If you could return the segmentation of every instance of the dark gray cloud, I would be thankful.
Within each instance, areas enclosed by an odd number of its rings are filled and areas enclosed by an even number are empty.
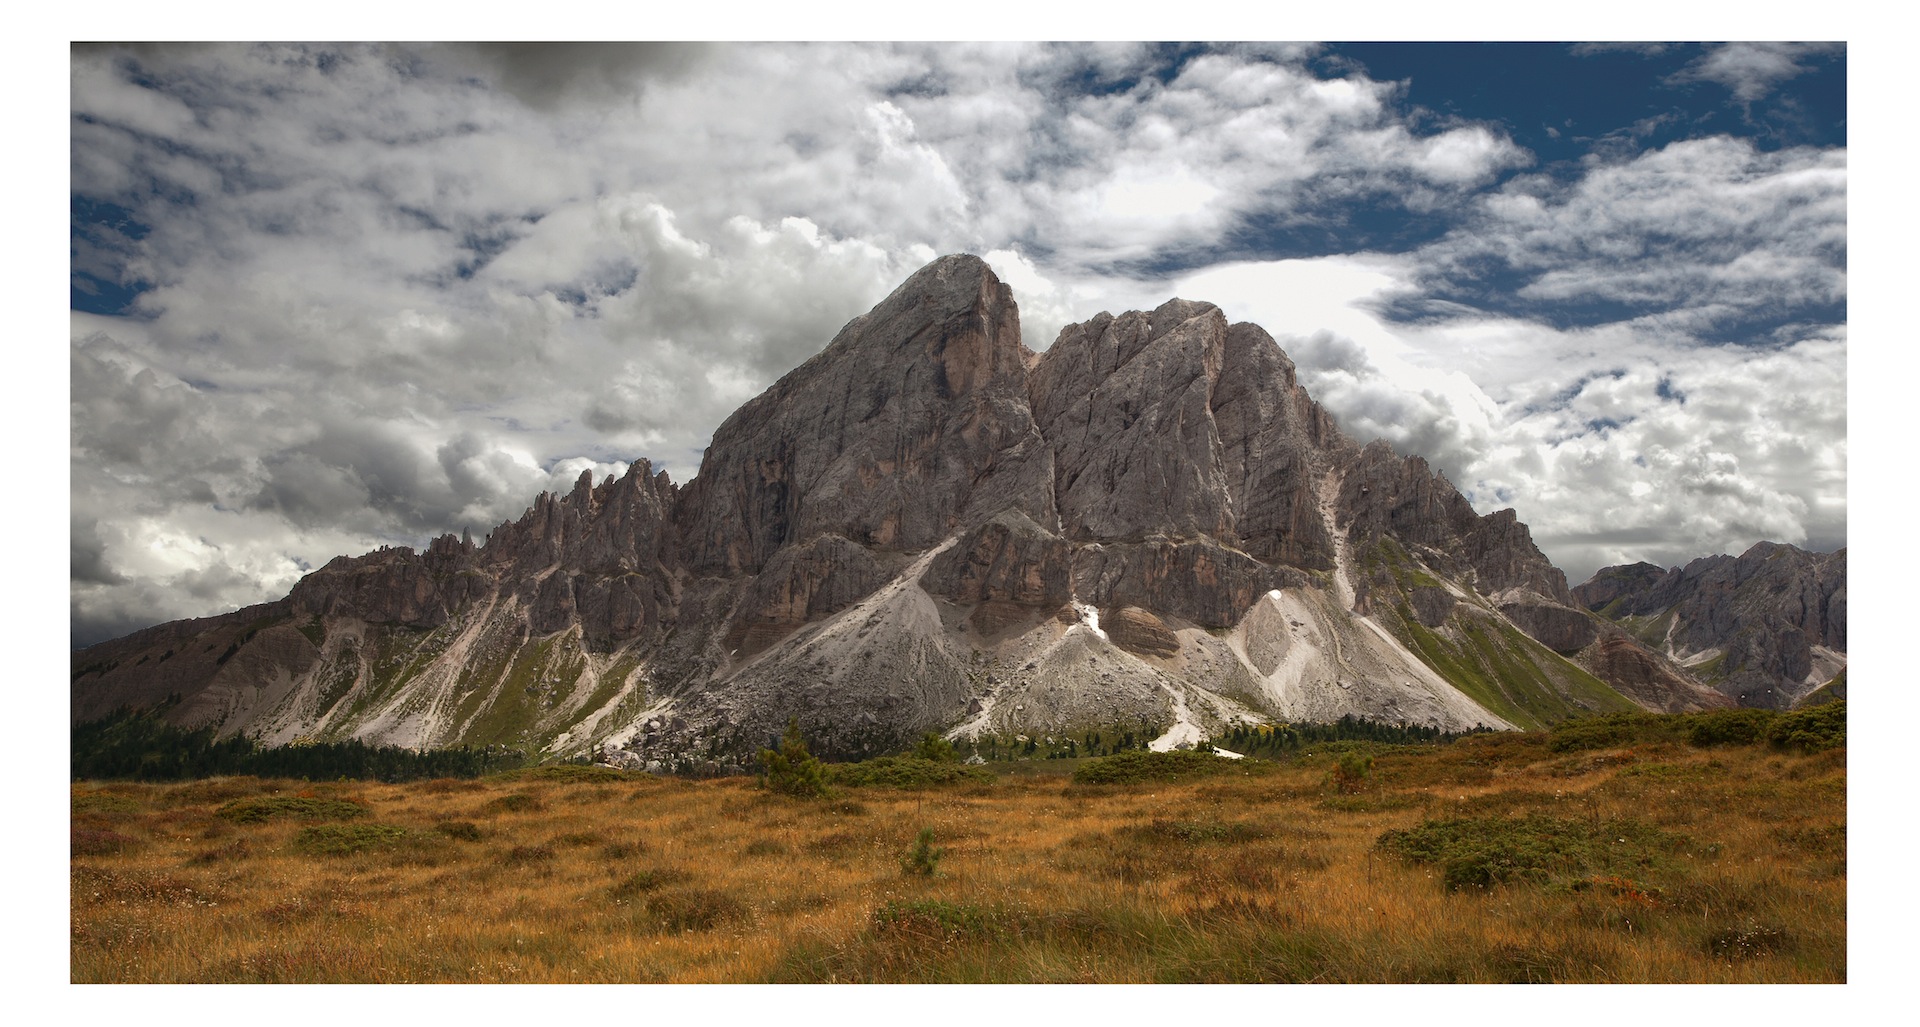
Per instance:
[[[648,80],[682,78],[694,72],[707,58],[712,48],[706,44],[658,42],[485,42],[451,45],[445,48],[454,52],[469,51],[492,72],[498,86],[532,108],[555,111],[565,102],[593,103],[635,98]]]

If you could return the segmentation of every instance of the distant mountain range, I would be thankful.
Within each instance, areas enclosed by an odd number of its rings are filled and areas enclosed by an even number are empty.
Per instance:
[[[895,749],[928,730],[963,739],[1132,734],[1162,748],[1191,743],[1238,722],[1368,719],[1449,729],[1535,727],[1594,712],[1790,703],[1844,664],[1844,553],[1822,557],[1781,546],[1695,562],[1683,570],[1612,568],[1573,591],[1509,509],[1482,516],[1421,458],[1351,441],[1299,384],[1290,360],[1265,331],[1188,300],[1068,326],[1043,355],[1024,349],[1012,295],[982,260],[966,255],[937,259],[718,428],[697,476],[682,488],[640,460],[621,479],[581,480],[489,534],[336,559],[299,582],[286,598],[221,616],[162,624],[73,654],[73,719],[166,702],[169,719],[278,742],[347,738],[412,746],[508,744],[562,756],[597,751],[616,761],[747,756],[798,717],[818,753],[847,757]]]
[[[1719,555],[1694,560],[1682,568],[1665,569],[1645,563],[1605,568],[1573,591],[1578,603],[1618,623],[1637,639],[1685,667],[1689,673],[1747,706],[1785,709],[1839,676],[1846,667],[1846,551],[1813,554],[1790,545],[1760,542],[1738,557]]]

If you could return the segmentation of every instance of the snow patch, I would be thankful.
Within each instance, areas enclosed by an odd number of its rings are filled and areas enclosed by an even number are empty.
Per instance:
[[[1163,680],[1162,685],[1172,699],[1175,722],[1167,732],[1150,742],[1148,748],[1153,751],[1164,752],[1177,748],[1183,743],[1190,748],[1198,746],[1205,738],[1205,734],[1194,720],[1184,692]]]
[[[977,714],[960,725],[946,732],[943,737],[950,741],[976,738],[988,729],[993,714],[997,706],[997,698],[990,694],[981,697],[982,707]]]
[[[1080,602],[1076,598],[1071,604],[1080,617],[1082,623],[1090,632],[1103,641],[1108,641],[1108,635],[1099,627],[1099,612],[1094,606]]]

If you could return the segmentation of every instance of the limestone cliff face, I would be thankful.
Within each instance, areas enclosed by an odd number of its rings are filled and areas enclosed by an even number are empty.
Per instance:
[[[1627,631],[1689,668],[1698,676],[1743,705],[1782,709],[1829,681],[1844,669],[1846,648],[1846,551],[1811,553],[1789,545],[1761,541],[1738,557],[1720,555],[1694,560],[1682,568],[1663,569],[1646,563],[1605,568],[1572,592],[1579,603],[1621,624]]]
[[[781,547],[833,532],[864,546],[918,552],[943,541],[961,525],[1010,507],[1045,525],[1054,523],[1049,452],[1036,430],[1025,396],[1025,360],[1012,293],[974,256],[944,257],[916,273],[872,312],[849,323],[825,349],[739,410],[720,427],[675,517],[685,538],[687,566],[695,574],[757,573]]]
[[[1579,607],[1511,510],[1482,515],[1419,458],[1349,440],[1298,383],[1292,363],[1266,332],[1188,299],[1068,326],[1044,355],[1025,350],[1011,293],[978,257],[937,259],[720,426],[694,480],[681,488],[640,460],[622,477],[545,495],[478,544],[462,537],[335,560],[302,580],[285,600],[222,617],[160,626],[74,655],[74,717],[183,695],[174,717],[276,741],[337,736],[416,745],[512,743],[558,753],[622,748],[644,759],[697,753],[747,755],[799,716],[819,749],[837,757],[884,751],[931,729],[962,738],[1123,728],[1163,746],[1192,742],[1234,721],[1359,716],[1456,728],[1531,726],[1562,716],[1631,705],[1601,679],[1616,671],[1642,706],[1688,708],[1702,704],[1689,678]]]

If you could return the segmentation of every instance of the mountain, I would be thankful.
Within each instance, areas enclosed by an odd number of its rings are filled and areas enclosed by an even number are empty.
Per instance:
[[[1645,563],[1604,568],[1573,592],[1579,604],[1616,622],[1636,638],[1684,666],[1694,676],[1744,705],[1784,710],[1841,675],[1837,688],[1843,690],[1846,661],[1846,551],[1811,553],[1790,545],[1760,542],[1738,557],[1717,554],[1669,570]]]
[[[933,729],[960,738],[1130,733],[1162,747],[1198,740],[1232,723],[1355,717],[1449,729],[1535,727],[1585,712],[1726,705],[1661,655],[1582,607],[1510,509],[1482,516],[1421,458],[1350,440],[1298,383],[1292,362],[1259,326],[1231,323],[1211,304],[1183,300],[1068,326],[1043,355],[1024,349],[1012,293],[976,256],[937,259],[718,428],[695,479],[681,488],[641,459],[625,475],[547,495],[481,543],[443,535],[421,552],[399,546],[327,563],[280,600],[225,615],[160,625],[73,654],[72,717],[77,721],[178,696],[167,717],[275,742],[346,737],[413,746],[507,743],[561,755],[600,749],[635,760],[750,754],[797,716],[817,751],[842,757],[888,750]]]

